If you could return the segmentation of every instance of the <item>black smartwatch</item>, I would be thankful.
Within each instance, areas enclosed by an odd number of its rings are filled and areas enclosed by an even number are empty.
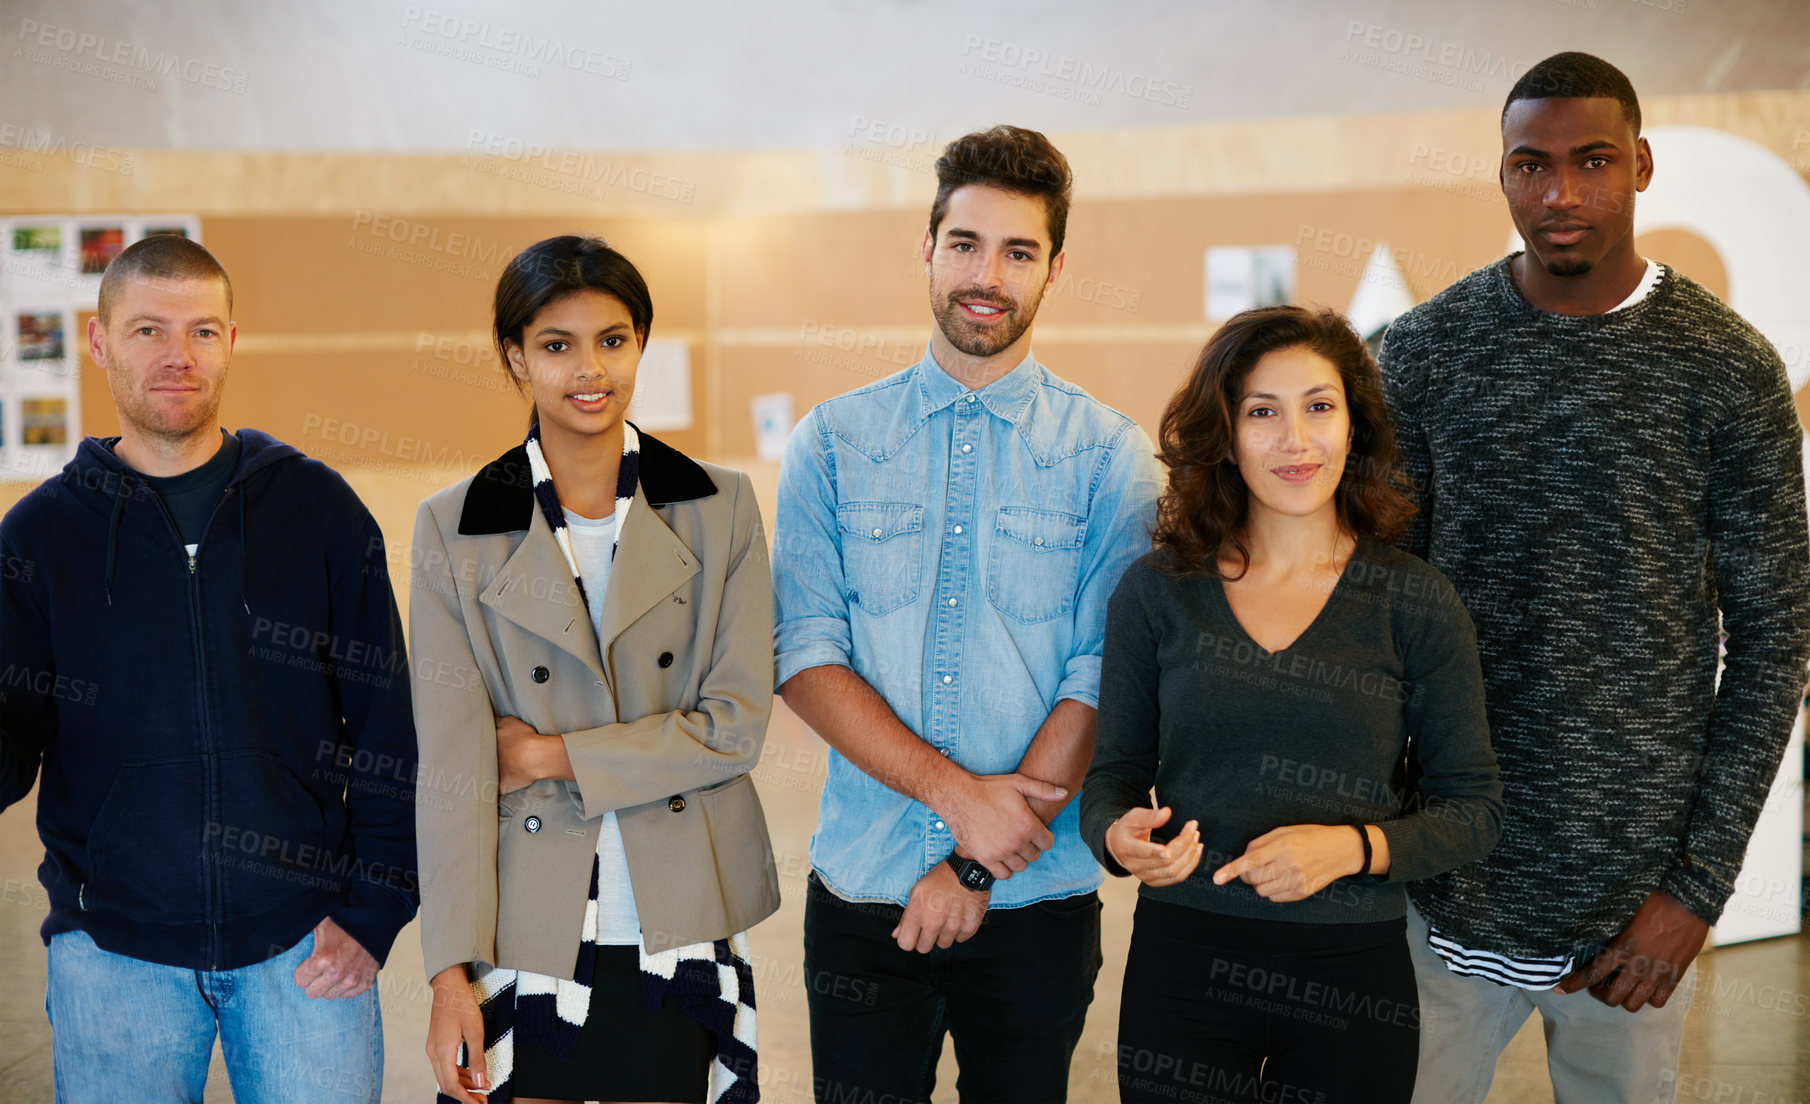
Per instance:
[[[953,852],[945,860],[955,872],[961,885],[970,890],[977,892],[988,891],[996,879],[983,864],[971,859],[965,859]]]

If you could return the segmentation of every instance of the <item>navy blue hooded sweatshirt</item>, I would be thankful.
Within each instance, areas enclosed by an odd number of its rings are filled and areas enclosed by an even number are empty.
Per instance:
[[[87,438],[62,472],[33,490],[0,520],[0,809],[24,798],[42,768],[36,820],[47,852],[39,872],[51,904],[42,936],[80,929],[107,951],[189,969],[231,969],[273,958],[329,916],[381,963],[418,904],[413,803],[416,752],[404,644],[379,527],[349,486],[331,468],[256,430],[242,429],[239,463],[191,558],[162,499],[98,438]]]

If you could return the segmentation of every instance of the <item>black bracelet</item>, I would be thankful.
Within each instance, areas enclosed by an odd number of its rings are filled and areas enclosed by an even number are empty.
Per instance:
[[[1373,861],[1373,852],[1366,825],[1353,825],[1361,838],[1363,851],[1363,864],[1359,875],[1370,875]]]

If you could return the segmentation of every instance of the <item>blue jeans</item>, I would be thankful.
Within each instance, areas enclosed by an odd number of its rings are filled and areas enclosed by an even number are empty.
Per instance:
[[[216,1032],[237,1104],[372,1104],[379,1099],[382,1077],[382,1033],[376,985],[354,999],[310,999],[294,982],[292,974],[313,949],[313,933],[276,958],[233,970],[197,971],[147,962],[101,950],[85,932],[54,935],[49,948],[46,1008],[52,1026],[55,1087],[58,1104],[109,1104],[126,1099],[149,1102],[201,1102]]]

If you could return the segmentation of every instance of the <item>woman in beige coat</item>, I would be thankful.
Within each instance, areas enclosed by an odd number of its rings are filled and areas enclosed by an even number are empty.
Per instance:
[[[410,635],[422,765],[417,794],[424,956],[434,992],[427,1050],[444,1098],[464,1102],[542,1099],[688,1101],[741,1100],[755,1085],[752,981],[745,930],[777,909],[779,891],[764,819],[749,772],[758,761],[772,700],[770,575],[759,510],[746,475],[689,459],[624,420],[653,312],[644,280],[628,260],[599,239],[565,236],[537,243],[511,261],[497,285],[495,338],[513,380],[531,393],[536,414],[527,442],[421,503],[414,537]]]

